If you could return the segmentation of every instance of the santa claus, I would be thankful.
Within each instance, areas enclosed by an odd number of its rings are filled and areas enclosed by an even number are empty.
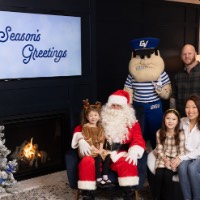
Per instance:
[[[103,127],[105,131],[105,135],[107,140],[107,147],[110,152],[112,161],[110,166],[112,170],[117,172],[118,176],[118,181],[120,186],[125,188],[125,191],[132,186],[138,185],[139,181],[137,165],[137,160],[141,158],[144,152],[145,148],[145,142],[142,135],[140,126],[135,116],[134,109],[131,107],[129,93],[123,90],[118,90],[108,97],[108,102],[103,107],[101,112],[102,122]],[[96,190],[95,163],[94,159],[90,156],[86,156],[79,162],[79,175],[78,188],[84,190]],[[74,134],[72,140],[72,148],[76,148],[79,147],[80,151],[85,155],[90,155],[91,148],[87,142],[82,139],[81,128],[80,126],[75,129]]]

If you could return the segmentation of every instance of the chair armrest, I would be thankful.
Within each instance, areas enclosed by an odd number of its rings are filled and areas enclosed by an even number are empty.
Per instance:
[[[155,175],[156,165],[156,156],[154,154],[153,150],[148,154],[147,159],[147,166],[149,169],[151,173]]]
[[[65,162],[66,170],[69,182],[70,187],[73,189],[77,189],[78,173],[78,167],[79,159],[78,154],[76,149],[71,149],[67,151],[65,155]]]

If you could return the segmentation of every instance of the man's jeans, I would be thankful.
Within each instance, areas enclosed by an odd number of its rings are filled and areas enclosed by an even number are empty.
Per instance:
[[[182,161],[178,168],[179,180],[181,187],[182,192],[184,197],[184,199],[195,200],[200,200],[200,158],[199,158],[195,160],[186,160]]]

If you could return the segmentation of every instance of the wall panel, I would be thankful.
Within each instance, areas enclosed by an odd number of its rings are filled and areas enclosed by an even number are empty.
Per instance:
[[[166,65],[166,70],[169,74],[172,80],[174,75],[182,66],[179,56],[181,47],[186,43],[190,43],[198,47],[199,33],[199,6],[190,4],[177,3],[171,2],[142,0],[140,1],[118,1],[116,9],[112,10],[113,2],[98,1],[97,6],[97,14],[96,18],[97,32],[97,66],[98,74],[97,78],[98,92],[98,98],[106,101],[109,94],[114,90],[123,88],[123,86],[125,79],[128,74],[128,63],[130,59],[131,51],[129,44],[130,40],[142,37],[158,37],[161,41],[159,47],[159,49]],[[168,105],[167,101],[166,103],[165,109]],[[122,8],[120,12],[118,11]]]
[[[41,1],[33,0],[28,1],[24,0],[19,1],[17,0],[12,0],[8,1],[2,0],[0,3],[0,10],[7,10],[25,12],[37,12],[54,14],[75,15],[81,16],[82,28],[82,76],[70,77],[37,78],[33,79],[25,79],[4,81],[0,80],[0,91],[1,95],[0,102],[0,120],[11,118],[14,116],[33,115],[36,113],[45,113],[54,112],[65,113],[70,121],[70,126],[66,129],[71,132],[65,134],[71,134],[75,126],[80,122],[78,116],[82,107],[82,98],[88,98],[91,100],[96,100],[96,67],[95,58],[96,52],[94,47],[95,41],[95,26],[94,21],[95,17],[94,0],[48,0],[50,1],[42,0]],[[81,86],[84,81],[84,87]]]

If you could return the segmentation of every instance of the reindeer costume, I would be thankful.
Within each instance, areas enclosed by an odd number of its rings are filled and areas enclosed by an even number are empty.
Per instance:
[[[102,125],[98,122],[97,126],[95,127],[90,127],[84,122],[82,122],[82,132],[83,138],[87,141],[90,146],[94,145],[94,148],[95,146],[98,150],[100,148],[100,144],[104,144],[105,138],[104,131]],[[83,114],[88,112],[88,110],[93,111],[91,110],[95,110],[99,112],[100,114],[101,104],[100,102],[96,102],[94,105],[90,105],[90,104],[87,98],[86,100],[83,100],[84,105],[84,109]],[[92,157],[96,157],[99,155],[93,151],[91,151],[91,155]],[[81,158],[85,155],[81,155],[81,153],[79,152],[79,155]],[[104,154],[102,154],[102,158],[105,158]],[[105,154],[105,151],[104,152]]]
[[[111,182],[108,178],[108,173],[110,162],[110,155],[108,151],[104,149],[103,148],[104,143],[105,141],[105,137],[104,130],[100,122],[100,117],[101,103],[97,101],[94,105],[90,105],[90,104],[87,98],[86,100],[83,100],[83,110],[82,115],[81,126],[76,127],[75,131],[81,131],[81,133],[76,135],[78,135],[78,139],[77,141],[75,136],[72,141],[72,148],[76,147],[76,143],[77,143],[81,140],[85,141],[90,145],[91,149],[90,154],[89,152],[87,156],[78,148],[79,157],[83,159],[81,161],[80,163],[84,163],[84,160],[88,160],[89,158],[87,157],[92,157],[92,160],[94,157],[95,163],[95,173],[91,173],[94,178],[95,176],[97,183],[97,185],[92,179],[92,188],[97,186],[102,188],[104,187],[108,187],[112,186]],[[87,178],[88,170],[87,172],[88,167],[85,165],[81,166],[83,165],[80,164],[79,177],[78,186],[81,190],[86,188],[88,183],[89,187],[90,187],[90,182],[86,181],[85,180],[85,175]],[[100,167],[102,166],[102,172],[100,168]],[[88,117],[91,115],[91,118]]]

